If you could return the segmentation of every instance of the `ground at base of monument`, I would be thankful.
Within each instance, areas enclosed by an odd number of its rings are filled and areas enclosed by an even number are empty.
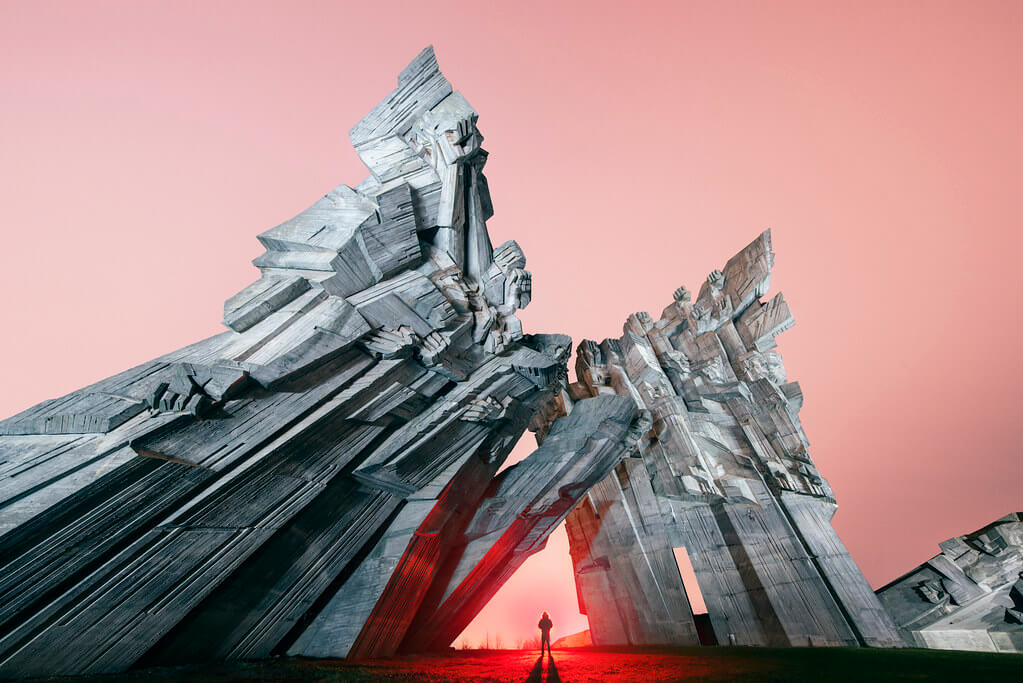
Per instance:
[[[283,658],[182,667],[154,668],[110,675],[40,679],[31,680],[108,682],[165,681],[197,681],[221,683],[294,680],[309,681],[479,681],[498,682],[511,681],[580,683],[586,681],[692,681],[719,682],[740,680],[776,683],[803,681],[1002,681],[1023,680],[1023,655],[910,649],[898,650],[843,648],[593,648],[560,649],[553,657],[553,669],[546,656],[539,667],[537,651],[505,650],[463,650],[358,662],[319,659]]]

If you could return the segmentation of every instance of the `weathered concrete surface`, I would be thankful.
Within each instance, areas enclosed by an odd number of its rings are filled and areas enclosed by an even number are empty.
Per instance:
[[[594,644],[696,644],[700,641],[676,558],[676,549],[686,548],[707,607],[714,638],[720,644],[789,646],[824,645],[902,646],[898,633],[829,523],[836,506],[830,487],[812,463],[798,413],[803,398],[798,383],[788,381],[774,338],[794,323],[781,293],[765,302],[773,260],[769,231],[764,233],[706,279],[694,303],[683,286],[657,321],[644,312],[630,315],[620,339],[581,343],[577,353],[577,381],[568,389],[573,398],[607,395],[629,396],[653,415],[653,426],[635,457],[624,461],[589,493],[566,519],[581,610],[587,615]]]
[[[917,647],[998,652],[1023,652],[1023,514],[1016,511],[972,533],[952,538],[939,544],[942,552],[908,573],[878,590],[877,594],[908,642]]]
[[[764,301],[774,259],[766,232],[710,276],[694,302],[682,287],[657,322],[643,312],[629,317],[622,338],[579,346],[576,383],[567,384],[571,339],[557,334],[524,335],[516,314],[533,296],[525,256],[514,240],[493,248],[485,222],[493,213],[476,113],[440,72],[429,48],[400,73],[397,89],[350,131],[351,142],[372,174],[355,188],[339,185],[294,218],[258,236],[266,251],[254,261],[261,278],[225,302],[225,332],[0,422],[0,677],[111,672],[131,667],[292,655],[367,658],[445,648],[566,517],[579,597],[594,644],[695,644],[709,638],[726,645],[902,645],[900,635],[829,524],[836,506],[830,487],[814,466],[798,416],[802,395],[797,383],[788,381],[773,339],[793,323],[782,295]],[[676,559],[686,548],[710,613],[697,629]],[[527,428],[542,444],[528,459],[498,474],[507,455]],[[1019,618],[1015,602],[1005,619]]]
[[[584,403],[552,428],[543,407],[563,391],[571,339],[562,335],[524,336],[515,312],[529,303],[532,292],[524,255],[514,241],[492,249],[485,222],[492,214],[476,113],[439,71],[432,49],[426,49],[400,74],[397,89],[350,132],[350,138],[372,175],[355,188],[340,185],[294,218],[258,236],[267,251],[255,260],[262,277],[224,304],[227,331],[0,422],[0,677],[124,671],[132,665],[257,658],[286,653],[357,657],[390,656],[402,645],[445,646],[525,557],[543,547],[547,535],[593,482],[603,478],[636,442],[638,411],[632,400],[605,396]],[[513,445],[536,417],[534,427],[552,431],[549,443],[525,461],[496,476]]]

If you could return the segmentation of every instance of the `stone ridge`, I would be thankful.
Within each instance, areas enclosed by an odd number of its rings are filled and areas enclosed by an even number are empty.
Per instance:
[[[524,335],[515,312],[531,301],[531,280],[525,257],[514,240],[493,248],[485,224],[492,210],[476,113],[440,72],[432,48],[427,48],[401,73],[397,89],[351,130],[351,141],[372,175],[354,188],[341,184],[294,218],[258,235],[266,251],[254,261],[261,278],[225,302],[224,332],[0,422],[0,678],[120,672],[132,666],[265,657],[281,654],[375,658],[410,649],[447,646],[525,558],[537,551],[581,496],[634,448],[643,424],[634,402],[620,397],[595,397],[551,425],[549,402],[564,389],[571,340],[563,335]],[[498,474],[507,455],[529,425],[551,431],[547,443],[530,457]]]
[[[902,646],[898,633],[829,523],[836,507],[832,490],[812,462],[798,413],[803,398],[800,386],[788,380],[774,338],[794,323],[781,293],[765,302],[774,259],[768,230],[707,278],[694,302],[688,289],[680,287],[658,321],[642,311],[628,317],[621,338],[582,342],[577,353],[577,380],[567,391],[572,400],[609,395],[629,396],[652,415],[653,426],[636,453],[590,491],[568,517],[567,525],[578,593],[594,644],[638,644],[839,645]],[[708,612],[709,627],[699,633],[677,560],[683,548],[690,559]]]

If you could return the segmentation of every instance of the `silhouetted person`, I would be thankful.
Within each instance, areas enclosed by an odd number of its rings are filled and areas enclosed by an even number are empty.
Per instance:
[[[543,655],[544,646],[546,645],[548,655],[550,656],[551,652],[550,645],[550,631],[554,623],[551,621],[547,612],[543,612],[542,617],[538,624],[538,627],[541,631],[541,658]]]

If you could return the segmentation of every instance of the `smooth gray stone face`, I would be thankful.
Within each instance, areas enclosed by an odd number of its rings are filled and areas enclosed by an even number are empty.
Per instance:
[[[430,47],[400,74],[398,88],[351,131],[351,140],[372,174],[355,188],[339,185],[294,218],[259,235],[266,252],[254,261],[262,276],[225,303],[223,333],[0,422],[0,677],[118,672],[137,665],[264,657],[287,653],[349,657],[388,656],[400,650],[446,647],[526,557],[535,552],[591,484],[602,478],[635,447],[642,422],[632,399],[602,397],[581,404],[558,425],[571,340],[563,335],[524,336],[515,312],[529,303],[532,285],[521,248],[509,241],[494,254],[485,224],[492,212],[476,113],[440,72]],[[501,465],[527,427],[553,434],[532,457],[498,475]]]
[[[903,576],[877,590],[877,594],[907,641],[915,647],[998,652],[1023,652],[1023,513],[1015,512],[971,533],[949,539],[939,544],[942,552]]]
[[[593,487],[566,519],[579,596],[595,644],[694,644],[711,641],[722,644],[788,646],[825,645],[902,646],[900,635],[829,523],[836,506],[830,487],[811,461],[798,413],[803,398],[797,383],[788,381],[773,338],[794,323],[781,293],[765,302],[773,261],[769,231],[764,233],[705,280],[695,301],[683,286],[657,321],[645,312],[629,316],[620,339],[581,343],[577,353],[577,382],[569,386],[572,399],[609,395],[629,396],[651,414],[653,427],[642,439],[637,456],[620,463],[610,475]],[[700,590],[708,612],[694,620],[688,593]],[[690,559],[697,585],[683,583],[684,555]]]

